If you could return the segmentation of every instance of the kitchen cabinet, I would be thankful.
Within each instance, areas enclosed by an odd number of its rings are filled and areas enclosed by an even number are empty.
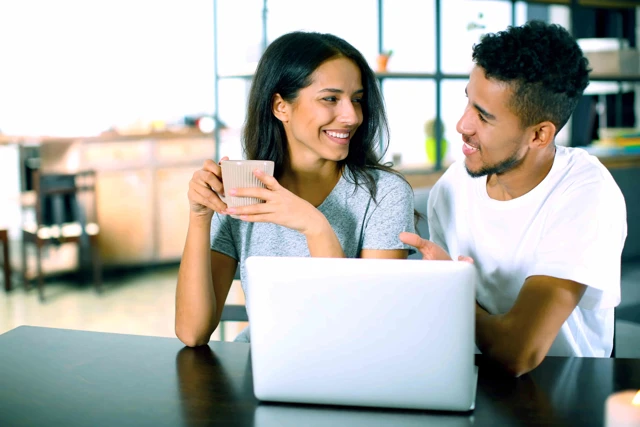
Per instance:
[[[100,240],[100,250],[105,267],[162,263],[179,261],[183,250],[189,218],[189,208],[187,196],[189,182],[194,172],[201,167],[204,161],[215,157],[215,146],[211,135],[190,130],[176,133],[167,132],[138,135],[107,135],[85,138],[44,139],[40,141],[40,166],[43,171],[70,171],[92,169],[96,171],[96,199],[98,220],[101,229]]]

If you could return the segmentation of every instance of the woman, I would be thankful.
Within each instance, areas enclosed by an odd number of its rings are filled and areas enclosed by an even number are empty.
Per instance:
[[[359,51],[340,38],[327,34],[293,32],[282,36],[270,44],[260,60],[251,88],[242,145],[247,159],[273,160],[275,164],[274,178],[255,172],[267,189],[231,189],[223,187],[220,166],[209,160],[194,174],[189,186],[190,218],[187,237],[178,277],[176,296],[176,334],[188,347],[206,344],[218,324],[238,263],[242,280],[244,261],[250,255],[385,258],[406,258],[409,248],[397,239],[400,232],[414,230],[412,189],[402,177],[380,163],[376,148],[387,131],[383,101],[374,74]],[[266,203],[229,209],[217,194],[263,198]],[[235,340],[249,342],[249,333],[246,329]]]

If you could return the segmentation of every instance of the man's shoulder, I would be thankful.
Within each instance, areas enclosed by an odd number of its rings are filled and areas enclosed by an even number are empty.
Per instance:
[[[557,172],[565,194],[574,192],[585,193],[611,192],[615,193],[619,193],[620,189],[609,171],[600,161],[597,157],[592,155],[585,150],[580,148],[568,147],[557,147],[558,152],[556,158],[560,163],[560,167]]]

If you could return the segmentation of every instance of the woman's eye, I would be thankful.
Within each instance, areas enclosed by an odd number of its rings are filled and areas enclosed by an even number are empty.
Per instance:
[[[360,104],[364,101],[363,100],[362,98],[356,98],[352,100],[352,102]]]
[[[329,102],[336,102],[337,100],[337,98],[335,97],[326,97],[322,99]]]

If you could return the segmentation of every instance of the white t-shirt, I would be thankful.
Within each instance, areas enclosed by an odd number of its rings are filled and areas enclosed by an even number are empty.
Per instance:
[[[621,254],[627,234],[626,207],[622,193],[609,172],[597,159],[581,149],[558,146],[552,168],[541,183],[525,195],[509,201],[497,201],[487,196],[486,179],[469,177],[462,160],[453,164],[432,189],[428,203],[428,217],[431,240],[440,245],[456,260],[460,254],[474,258],[479,276],[476,301],[491,314],[503,314],[511,309],[527,277],[535,275],[545,275],[574,281],[587,286],[587,290],[576,308],[563,325],[548,354],[562,356],[609,357],[612,351],[614,324],[613,308],[620,303]]]

